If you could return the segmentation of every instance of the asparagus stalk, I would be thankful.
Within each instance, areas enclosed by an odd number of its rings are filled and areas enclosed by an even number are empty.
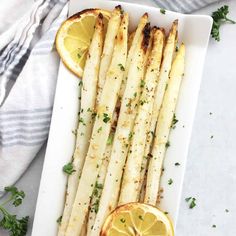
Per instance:
[[[97,93],[97,99],[96,101],[98,105],[100,99],[103,88],[105,83],[106,75],[107,72],[109,68],[111,61],[114,48],[115,40],[118,30],[120,26],[121,18],[121,6],[119,5],[112,11],[110,20],[109,20],[107,28],[107,33],[105,38],[103,50],[101,60],[99,71],[99,75]]]
[[[73,156],[73,168],[75,171],[69,176],[68,181],[68,186],[67,188],[65,205],[61,222],[58,233],[58,236],[64,236],[65,234],[71,212],[74,201],[79,180],[88,148],[89,142],[91,135],[94,121],[93,118],[94,111],[96,99],[97,90],[98,72],[97,68],[99,67],[103,44],[103,32],[104,28],[102,20],[102,15],[97,20],[95,27],[95,31],[93,37],[89,50],[85,66],[82,80],[81,101],[81,105],[78,125],[77,132],[76,147]]]
[[[128,17],[126,13],[122,19],[121,24],[116,39],[112,59],[106,78],[99,105],[97,110],[97,114],[93,129],[89,147],[79,184],[76,195],[75,200],[66,233],[66,236],[77,235],[81,232],[82,225],[84,224],[89,207],[90,199],[94,190],[96,181],[101,165],[104,151],[105,153],[106,144],[109,134],[111,126],[111,118],[114,111],[124,73],[123,67],[124,67],[126,63],[127,51]]]
[[[139,184],[141,180],[140,177],[141,177],[140,173],[144,152],[145,144],[145,140],[144,138],[149,129],[150,124],[147,119],[151,116],[151,108],[153,107],[155,90],[157,85],[160,65],[161,63],[163,46],[164,42],[164,36],[163,31],[156,28],[152,29],[153,37],[153,47],[147,65],[147,69],[143,86],[143,90],[139,102],[138,112],[135,121],[133,132],[133,136],[131,142],[130,151],[129,151],[123,176],[119,201],[119,205],[124,204],[130,202],[134,202],[138,201],[139,195]]]
[[[169,134],[171,129],[172,122],[177,101],[181,83],[184,72],[184,68],[185,48],[184,44],[182,44],[175,58],[171,69],[169,82],[165,94],[162,107],[161,108],[157,123],[157,127],[156,129],[154,143],[152,151],[152,157],[149,164],[147,178],[147,185],[145,197],[145,202],[149,204],[155,205],[157,201],[159,187],[160,181],[161,171],[165,155],[166,148],[166,144],[168,141]]]
[[[121,105],[121,108],[116,131],[113,144],[111,156],[104,185],[104,187],[100,201],[100,205],[95,221],[93,229],[91,232],[90,236],[95,236],[99,235],[103,222],[107,215],[116,205],[118,197],[123,169],[125,162],[129,146],[129,141],[133,126],[137,110],[137,104],[140,96],[141,88],[142,83],[144,75],[144,64],[148,46],[150,35],[150,25],[146,24],[137,34],[137,47],[133,54],[132,59],[128,65],[127,65],[129,69],[127,73],[128,75],[127,83]],[[136,43],[133,39],[133,43]]]

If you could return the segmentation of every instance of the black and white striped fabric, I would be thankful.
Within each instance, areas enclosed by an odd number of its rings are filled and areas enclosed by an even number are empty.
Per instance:
[[[59,63],[59,59],[54,49],[54,40],[58,28],[67,17],[68,7],[67,0],[32,0],[32,6],[18,21],[14,23],[0,35],[0,196],[3,191],[4,187],[13,184],[20,177],[47,139],[50,124],[54,95]],[[130,2],[139,2],[143,4],[155,4],[160,7],[176,11],[188,13],[205,6],[217,0],[126,0]],[[12,7],[12,12],[17,11],[17,8]],[[8,4],[7,0],[1,4]]]

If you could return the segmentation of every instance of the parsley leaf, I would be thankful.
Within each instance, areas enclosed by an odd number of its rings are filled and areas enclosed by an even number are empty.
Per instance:
[[[69,175],[70,175],[74,172],[75,172],[73,165],[72,161],[71,163],[70,161],[69,163],[63,166],[63,172]]]
[[[125,70],[124,66],[120,63],[120,64],[117,65],[119,66],[121,71],[125,71]]]
[[[5,190],[6,192],[11,194],[11,198],[9,199],[13,200],[13,205],[16,207],[22,204],[22,200],[24,199],[25,195],[26,194],[22,191],[18,191],[18,189],[16,187],[12,186],[10,187],[5,187]]]
[[[220,41],[220,34],[219,30],[222,24],[226,22],[230,23],[235,24],[236,22],[228,18],[227,17],[227,16],[229,12],[229,6],[225,5],[223,6],[212,13],[213,23],[211,33],[212,39],[213,37],[216,41]]]
[[[160,9],[160,13],[165,14],[166,12],[166,10],[164,9]]]
[[[175,129],[177,122],[178,124],[178,119],[177,119],[175,114],[174,114],[171,126],[172,129]]]
[[[196,206],[196,199],[193,197],[189,197],[184,200],[189,203],[189,208],[192,209]]]
[[[108,114],[107,113],[103,113],[103,122],[108,123],[110,120],[110,118]]]
[[[165,146],[166,148],[170,147],[170,142],[168,140]]]
[[[141,80],[140,86],[142,89],[145,85],[145,81],[143,80]]]
[[[56,222],[60,225],[61,225],[62,217],[61,215],[57,220]]]

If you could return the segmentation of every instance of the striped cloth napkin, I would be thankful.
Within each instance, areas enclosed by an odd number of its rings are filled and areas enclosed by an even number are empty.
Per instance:
[[[67,0],[12,0],[2,2],[0,12],[0,197],[4,191],[4,187],[11,185],[21,176],[47,139],[49,129],[58,69],[59,63],[59,59],[54,47],[54,39],[58,28],[62,22],[66,19],[68,10]],[[139,2],[142,4],[155,4],[160,7],[171,10],[188,13],[201,8],[218,0],[126,0],[130,2]],[[20,17],[19,12],[25,12]],[[10,13],[12,17],[7,17]],[[28,3],[28,7],[24,6]]]

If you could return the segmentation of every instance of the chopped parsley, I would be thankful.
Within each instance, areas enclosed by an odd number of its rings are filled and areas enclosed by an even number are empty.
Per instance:
[[[155,131],[150,131],[151,134],[154,139],[156,136],[154,132]]]
[[[79,60],[81,57],[81,56],[78,52],[77,56]]]
[[[77,133],[77,130],[72,130],[72,135],[73,133],[76,137]]]
[[[60,216],[57,220],[56,222],[60,225],[62,220],[62,216]]]
[[[99,206],[99,199],[95,199],[97,200],[92,204],[92,206],[91,210],[94,210],[96,214],[97,212],[98,214]]]
[[[95,211],[93,212],[97,213],[99,209],[99,204],[102,191],[103,187],[103,184],[100,184],[96,181],[93,192],[92,196],[95,196],[96,198],[95,202],[92,204],[91,211]]]
[[[220,41],[220,32],[219,30],[222,24],[228,22],[226,23],[230,23],[235,24],[236,22],[235,21],[228,18],[227,16],[229,12],[229,6],[225,5],[224,5],[212,13],[213,23],[211,31],[211,35],[216,41]]]
[[[189,197],[184,200],[188,203],[189,203],[189,208],[192,209],[196,206],[196,199],[193,197]]]
[[[102,127],[100,127],[97,131],[97,133],[100,133],[102,131]]]
[[[125,71],[125,70],[124,66],[120,63],[120,64],[117,65],[119,66],[121,71]]]
[[[113,133],[110,133],[107,141],[107,145],[111,145],[113,143],[114,135]]]
[[[141,215],[139,215],[138,218],[143,221],[144,221],[143,216]]]
[[[195,203],[196,199],[194,198],[193,198],[189,206],[190,209],[194,208],[196,205],[196,201]]]
[[[175,129],[177,122],[178,124],[178,118],[177,120],[175,113],[172,120],[171,128],[174,129]]]
[[[180,163],[176,162],[175,165],[176,166],[180,166]]]
[[[69,175],[70,175],[74,172],[75,172],[73,165],[72,161],[71,163],[70,161],[69,163],[63,166],[63,172]]]
[[[170,178],[168,181],[168,185],[172,185],[173,181],[174,180]]]
[[[83,84],[82,79],[79,83],[79,86],[82,86]]]
[[[123,218],[120,219],[121,223],[125,223],[127,221]]]
[[[83,123],[81,124],[86,125],[83,118],[80,117],[79,119],[79,123]]]
[[[133,136],[133,134],[135,133],[131,132],[130,131],[128,139],[131,140]]]
[[[142,89],[145,85],[145,81],[143,80],[141,80],[140,86]]]
[[[94,119],[96,117],[97,113],[95,112],[94,111],[91,115],[92,119]]]
[[[108,114],[107,113],[103,113],[103,122],[108,123],[110,120],[110,118]]]
[[[145,100],[140,100],[140,105],[142,106],[146,103],[148,102]]]
[[[166,148],[170,147],[170,142],[168,140],[165,146]]]
[[[214,224],[213,223],[212,228],[216,228],[216,225]]]
[[[96,180],[95,187],[95,188],[99,189],[103,189],[103,184],[99,184]]]
[[[164,9],[160,9],[160,13],[163,14],[167,13],[166,12],[166,10]]]

